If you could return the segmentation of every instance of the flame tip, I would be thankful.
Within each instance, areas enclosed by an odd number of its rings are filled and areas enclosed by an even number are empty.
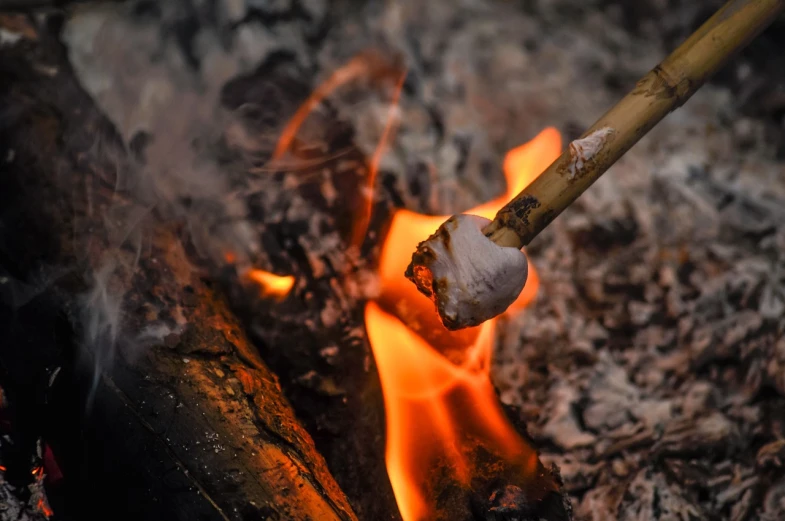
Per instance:
[[[259,285],[262,298],[272,298],[276,300],[282,300],[288,296],[293,288],[296,281],[295,277],[291,275],[279,275],[259,269],[252,269],[247,272],[248,278]]]

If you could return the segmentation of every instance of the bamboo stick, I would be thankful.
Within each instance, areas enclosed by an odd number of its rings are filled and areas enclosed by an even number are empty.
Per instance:
[[[680,106],[695,93],[702,84],[773,21],[785,9],[785,0],[730,0],[678,48],[637,83],[634,89],[595,123],[580,139],[575,141],[533,182],[498,212],[493,220],[482,232],[498,245],[520,248],[526,245],[579,196],[643,136],[670,112]]]

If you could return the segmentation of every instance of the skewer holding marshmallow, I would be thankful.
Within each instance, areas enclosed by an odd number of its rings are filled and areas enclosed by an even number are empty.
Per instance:
[[[633,90],[597,121],[581,138],[576,140],[535,180],[497,213],[492,222],[476,216],[461,215],[450,218],[430,237],[419,245],[406,272],[406,277],[416,284],[418,290],[433,300],[445,326],[452,330],[475,326],[504,312],[517,298],[524,286],[528,273],[526,257],[521,250],[642,137],[669,113],[690,98],[704,82],[771,23],[785,8],[785,0],[730,0],[667,58],[640,80]]]

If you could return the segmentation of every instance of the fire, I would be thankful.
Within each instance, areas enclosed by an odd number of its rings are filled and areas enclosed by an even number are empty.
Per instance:
[[[495,319],[470,330],[450,333],[441,325],[431,302],[404,278],[403,274],[417,243],[435,230],[448,216],[428,216],[401,209],[393,216],[388,235],[383,245],[379,267],[382,289],[379,301],[368,303],[365,310],[366,327],[380,376],[386,409],[387,435],[386,461],[389,477],[404,521],[418,521],[450,518],[436,497],[457,486],[474,490],[498,478],[520,487],[534,500],[548,491],[536,453],[517,433],[507,420],[498,402],[489,377],[495,325]],[[466,212],[492,218],[496,211],[528,184],[558,156],[561,150],[561,137],[556,129],[548,128],[528,143],[509,152],[504,163],[507,190],[504,195]],[[529,281],[510,311],[521,310],[535,298],[539,282],[535,269],[530,269]]]
[[[346,84],[361,78],[367,78],[378,81],[392,77],[397,79],[396,86],[401,82],[405,72],[378,53],[368,51],[359,54],[354,57],[346,64],[334,72],[322,83],[315,89],[287,123],[280,137],[273,154],[273,160],[280,159],[290,147],[300,128],[313,110],[336,89]],[[396,87],[395,99],[401,89]]]
[[[419,241],[430,235],[449,216],[428,216],[402,209],[394,213],[380,256],[381,297],[365,306],[366,328],[380,376],[386,411],[386,464],[392,487],[404,521],[444,520],[456,518],[454,513],[467,508],[467,491],[490,495],[500,483],[521,489],[530,503],[542,498],[556,487],[541,465],[536,452],[508,422],[489,379],[496,320],[491,320],[473,329],[451,332],[443,327],[431,302],[402,276]],[[363,78],[379,81],[395,78],[390,113],[380,142],[369,162],[364,204],[358,213],[349,245],[357,247],[364,241],[372,209],[372,196],[379,161],[395,129],[394,113],[407,72],[372,53],[363,53],[350,61],[319,86],[287,123],[272,158],[278,161],[289,149],[300,127],[315,107],[341,85]],[[508,152],[503,166],[508,188],[504,195],[466,212],[490,218],[561,154],[561,137],[557,130],[549,127],[528,143]],[[262,296],[284,299],[293,286],[295,278],[277,276],[259,269],[248,273],[262,288]],[[528,283],[508,312],[520,311],[534,299],[539,285],[538,273],[530,266]]]
[[[284,300],[288,295],[292,289],[296,281],[295,277],[290,275],[279,275],[259,269],[249,269],[241,271],[243,277],[252,281],[259,287],[260,297],[272,299],[279,302]],[[237,263],[237,255],[233,252],[227,251],[223,253],[224,260],[231,265]]]
[[[359,248],[364,240],[370,220],[373,202],[373,194],[380,160],[384,153],[386,146],[391,140],[396,128],[395,113],[406,76],[406,69],[395,64],[375,52],[367,51],[356,56],[321,83],[300,107],[286,125],[273,153],[272,160],[279,160],[291,146],[300,128],[314,109],[337,88],[361,78],[365,78],[380,82],[390,79],[394,80],[389,113],[382,135],[369,163],[366,181],[367,189],[363,191],[364,199],[362,208],[358,212],[354,224],[350,245]]]
[[[295,277],[290,275],[284,276],[277,275],[260,269],[253,269],[248,272],[248,277],[259,285],[260,289],[260,293],[263,298],[271,298],[278,301],[282,301],[290,292],[295,282]]]
[[[373,196],[379,165],[387,144],[391,140],[396,128],[396,119],[394,119],[394,111],[397,107],[406,74],[403,71],[396,82],[390,107],[390,112],[381,138],[374,152],[369,165],[369,169],[366,183],[367,189],[364,193],[364,205],[355,223],[350,244],[355,247],[359,248],[364,240],[371,217],[373,202]]]

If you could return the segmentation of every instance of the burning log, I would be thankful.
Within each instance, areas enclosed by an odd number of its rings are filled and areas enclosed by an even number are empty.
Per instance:
[[[370,366],[364,346],[355,340],[362,325],[352,311],[351,283],[362,285],[363,281],[350,273],[352,264],[340,247],[320,254],[316,245],[333,240],[334,231],[327,235],[321,227],[310,225],[307,232],[293,235],[297,223],[278,222],[278,208],[312,207],[306,218],[319,222],[322,212],[329,214],[338,209],[310,206],[302,200],[320,188],[304,182],[301,195],[295,191],[273,198],[265,208],[264,236],[267,244],[293,242],[301,244],[306,252],[291,259],[288,271],[304,282],[287,301],[272,306],[252,297],[252,309],[243,313],[264,345],[271,346],[266,354],[313,432],[322,432],[316,439],[341,484],[357,507],[361,518],[398,518],[387,503],[389,486],[378,456],[385,450],[379,439],[384,425],[376,413],[382,406],[375,374],[379,372],[386,411],[386,468],[403,520],[569,519],[557,475],[541,464],[534,449],[508,421],[488,377],[494,332],[491,322],[473,331],[450,332],[441,325],[429,302],[402,278],[408,251],[444,217],[422,215],[406,210],[395,210],[383,238],[378,264],[380,288],[365,307],[364,320],[376,367]],[[561,139],[556,129],[548,129],[530,143],[511,153],[505,166],[509,192],[475,210],[491,213],[522,187],[559,152]],[[345,187],[356,175],[354,169],[341,169],[335,164],[364,163],[350,143],[326,142],[319,145],[322,150],[353,149],[338,161],[319,162],[318,171],[330,171],[330,181]],[[536,293],[537,277],[533,274],[516,310],[525,307]],[[315,177],[307,168],[286,173],[293,179]],[[367,501],[367,489],[376,489],[384,500]],[[285,350],[275,349],[284,341],[298,347]],[[347,243],[353,234],[351,223],[344,230]],[[325,419],[323,409],[336,411]],[[351,206],[344,198],[335,204]],[[357,187],[348,193],[361,193]]]
[[[669,113],[687,100],[738,51],[749,43],[785,9],[785,2],[778,0],[730,0],[674,52],[639,81],[633,90],[568,147],[536,180],[501,209],[481,230],[492,244],[477,234],[469,244],[459,251],[450,249],[450,228],[445,227],[419,245],[407,270],[407,275],[423,294],[433,299],[446,327],[456,329],[475,326],[497,315],[515,301],[525,281],[525,275],[510,279],[510,272],[524,270],[525,260],[522,256],[506,255],[499,247],[519,249],[526,245],[641,138]],[[475,227],[474,223],[461,220],[461,229]],[[455,222],[448,222],[451,228],[455,228]]]
[[[2,125],[0,129],[4,166],[2,204],[5,219],[12,215],[16,224],[4,227],[0,236],[2,266],[17,286],[38,283],[31,295],[40,297],[20,302],[19,292],[3,292],[14,297],[3,311],[16,313],[17,334],[11,337],[13,349],[3,349],[0,358],[8,396],[23,397],[31,381],[51,381],[42,405],[31,399],[28,417],[35,414],[62,464],[65,480],[83,504],[62,507],[90,519],[100,513],[118,519],[284,519],[355,520],[355,515],[305,430],[299,425],[278,384],[219,297],[188,260],[176,226],[164,224],[149,208],[141,208],[117,187],[127,155],[110,125],[78,84],[54,35],[28,27],[20,43],[0,48]],[[54,331],[64,314],[92,344],[86,380],[83,362],[68,335],[32,342],[32,331]],[[83,475],[103,471],[98,481]],[[88,409],[85,424],[77,421]],[[137,222],[147,228],[138,235]],[[127,238],[139,236],[138,244]]]

